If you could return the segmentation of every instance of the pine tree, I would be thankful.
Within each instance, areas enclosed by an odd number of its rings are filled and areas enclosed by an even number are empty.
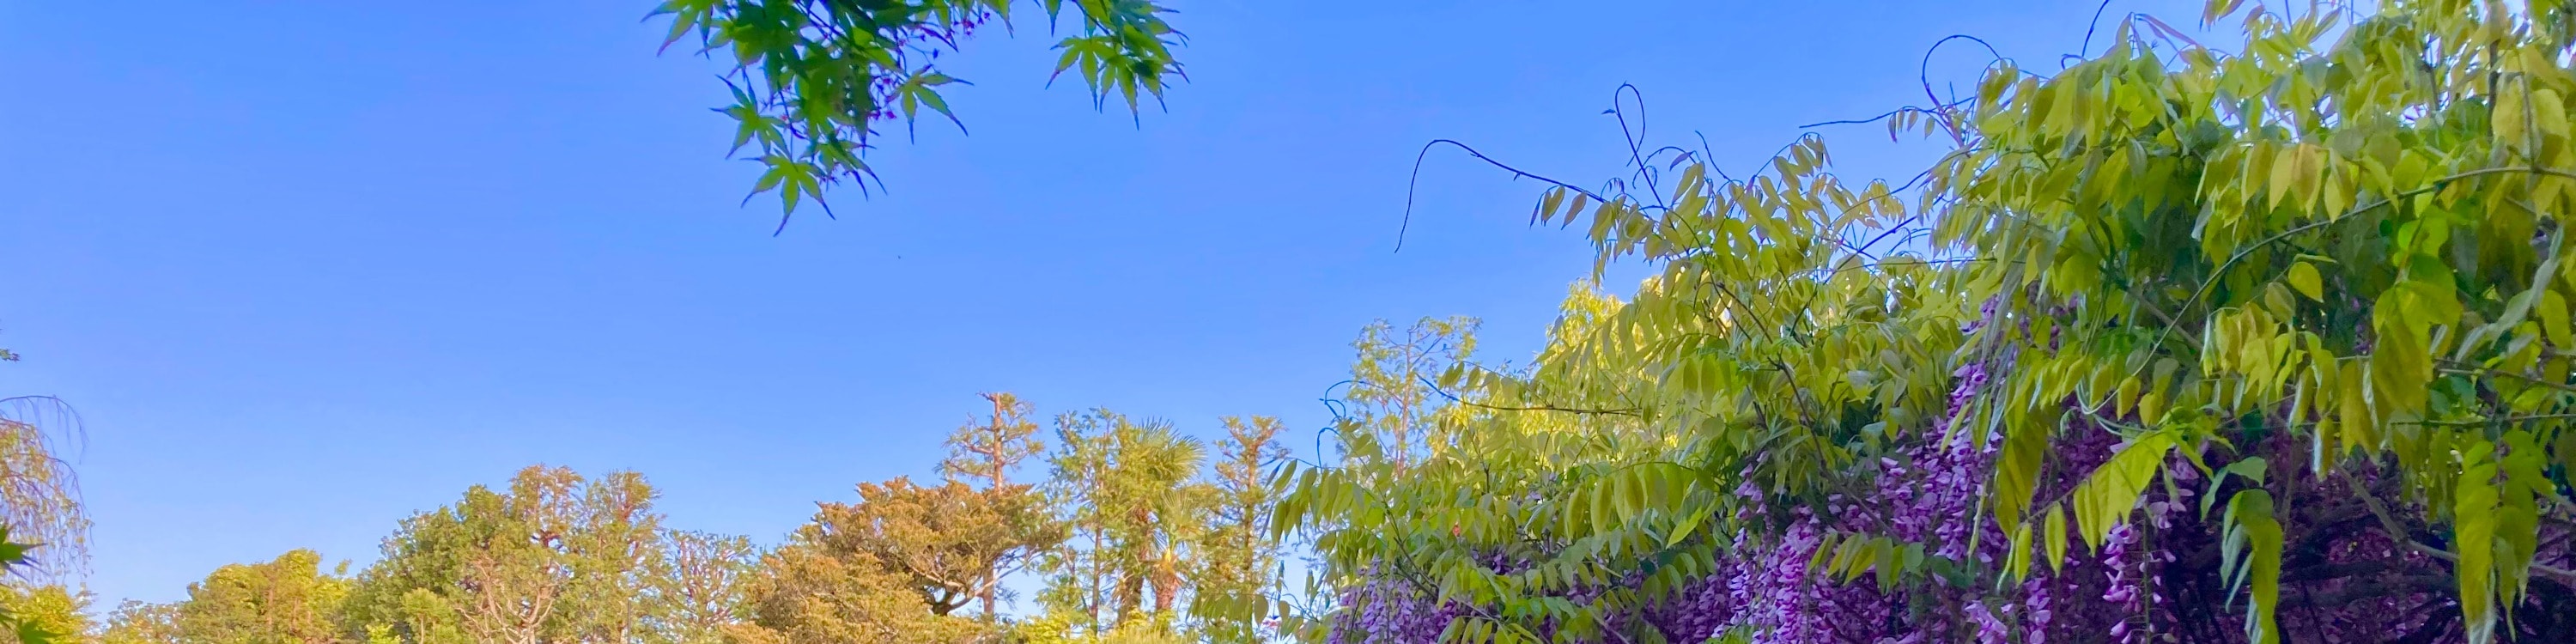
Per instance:
[[[1045,447],[1035,436],[1039,426],[1028,419],[1032,407],[1009,392],[981,394],[993,407],[992,415],[980,421],[971,420],[957,430],[948,441],[950,456],[940,464],[940,471],[952,481],[981,480],[984,484],[982,491],[992,502],[1011,505],[1028,505],[1036,502],[1033,486],[1009,483],[1009,475],[1022,462],[1041,453]],[[987,571],[980,581],[982,589],[978,596],[985,619],[990,620],[997,616],[997,597],[1000,578],[1025,565],[1032,553],[1018,552],[996,562],[995,568]]]
[[[951,480],[980,479],[988,490],[1009,487],[1008,474],[1022,462],[1043,452],[1045,447],[1035,436],[1039,426],[1028,419],[1032,407],[1009,392],[980,394],[993,406],[992,415],[979,421],[972,419],[953,433],[948,442],[950,456],[940,464],[940,471]]]

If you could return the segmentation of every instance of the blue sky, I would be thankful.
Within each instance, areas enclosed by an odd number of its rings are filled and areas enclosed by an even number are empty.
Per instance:
[[[1620,172],[1622,137],[1603,111],[1621,82],[1643,88],[1652,141],[1709,145],[1726,167],[1751,167],[1812,122],[1866,116],[1922,99],[1917,64],[1942,35],[1976,34],[2036,70],[2079,45],[2094,2],[1272,2],[1176,0],[1190,80],[1172,91],[1168,111],[1093,113],[1078,86],[1047,89],[1044,24],[1024,16],[1018,38],[986,34],[949,71],[977,84],[949,93],[973,134],[925,123],[916,142],[891,141],[872,159],[893,191],[869,200],[839,194],[839,221],[804,216],[773,238],[774,204],[737,205],[755,170],[720,157],[730,137],[711,63],[676,54],[657,57],[649,0],[403,3],[316,2],[0,3],[0,342],[26,359],[0,368],[0,395],[58,394],[79,410],[87,439],[75,456],[95,524],[92,587],[105,609],[121,598],[170,601],[214,567],[306,547],[365,565],[398,520],[533,463],[642,471],[661,488],[672,525],[774,540],[859,481],[929,473],[941,437],[979,409],[978,391],[1015,390],[1047,414],[1098,405],[1212,434],[1220,414],[1283,415],[1301,452],[1328,417],[1315,399],[1346,373],[1351,338],[1372,318],[1482,316],[1490,356],[1525,356],[1591,255],[1578,234],[1526,225],[1536,187],[1444,151],[1431,156],[1403,252],[1393,253],[1410,165],[1426,140],[1455,137],[1534,171],[1588,183]],[[1904,175],[1935,149],[1864,127],[1826,130],[1848,175]],[[1935,82],[1971,83],[1983,57],[1955,47],[1932,59]],[[2185,23],[2197,5],[2113,3]]]

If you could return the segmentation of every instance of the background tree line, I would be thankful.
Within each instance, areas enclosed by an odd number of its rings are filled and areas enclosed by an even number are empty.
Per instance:
[[[525,644],[874,643],[1179,641],[1252,642],[1270,639],[1272,630],[1229,609],[1277,587],[1282,571],[1268,521],[1277,490],[1262,472],[1284,454],[1275,417],[1224,418],[1222,439],[1202,442],[1167,423],[1098,409],[1058,415],[1047,438],[1027,404],[1004,392],[986,395],[992,411],[955,431],[936,480],[893,479],[858,484],[855,502],[818,502],[815,515],[774,547],[758,547],[749,538],[673,529],[655,503],[658,493],[642,474],[625,471],[586,475],[561,467],[529,466],[498,487],[475,485],[453,503],[403,519],[372,564],[356,570],[301,548],[264,562],[227,565],[189,586],[186,599],[168,603],[127,602],[93,621],[86,597],[55,578],[13,578],[3,608],[42,624],[57,640],[111,644]],[[1038,581],[1030,597],[1014,597],[1014,579]]]

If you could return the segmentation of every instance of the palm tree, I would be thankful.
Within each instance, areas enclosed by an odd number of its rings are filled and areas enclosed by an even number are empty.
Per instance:
[[[1142,423],[1119,423],[1112,435],[1112,466],[1110,486],[1116,506],[1126,518],[1119,550],[1131,568],[1120,575],[1118,623],[1125,625],[1142,604],[1144,592],[1151,590],[1154,615],[1167,615],[1183,590],[1183,576],[1188,556],[1183,547],[1202,527],[1208,493],[1198,476],[1207,456],[1204,444],[1176,433],[1168,422],[1149,421]]]

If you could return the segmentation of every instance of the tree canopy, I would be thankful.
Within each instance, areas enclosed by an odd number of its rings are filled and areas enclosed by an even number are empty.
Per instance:
[[[814,517],[772,548],[745,538],[676,529],[654,504],[660,492],[636,472],[585,475],[562,467],[529,466],[500,487],[472,486],[454,503],[406,518],[384,542],[381,558],[353,575],[309,550],[290,551],[270,562],[224,566],[189,587],[186,599],[168,604],[125,603],[100,626],[77,612],[85,598],[56,585],[1,588],[0,607],[51,634],[105,644],[460,644],[464,643],[711,644],[838,642],[953,644],[1035,641],[1082,643],[1210,638],[1231,642],[1265,641],[1275,632],[1249,617],[1217,611],[1262,594],[1276,580],[1277,549],[1264,530],[1278,487],[1262,474],[1282,456],[1275,417],[1221,418],[1229,440],[1213,448],[1182,435],[1169,423],[1134,421],[1100,409],[1058,417],[1055,445],[1040,436],[1031,406],[1008,393],[987,394],[994,414],[961,427],[949,440],[944,481],[917,483],[906,477],[855,485],[855,500],[819,502]],[[1091,604],[1050,593],[1011,610],[1007,581],[1031,575],[1091,589]],[[1021,472],[1031,458],[1057,465],[1053,470]],[[1196,601],[1203,593],[1229,601]]]
[[[192,640],[218,644],[283,643],[316,644],[338,641],[340,627],[335,618],[350,589],[344,570],[323,570],[321,555],[310,550],[294,550],[266,563],[229,565],[219,569],[189,588],[189,601],[179,604],[173,628],[192,635]]]

